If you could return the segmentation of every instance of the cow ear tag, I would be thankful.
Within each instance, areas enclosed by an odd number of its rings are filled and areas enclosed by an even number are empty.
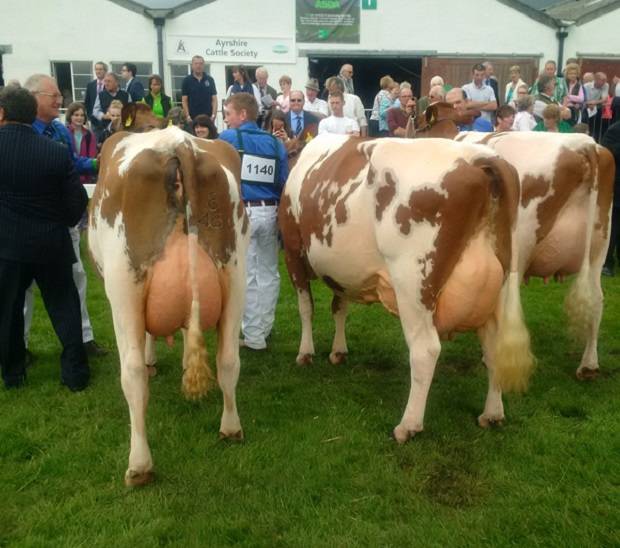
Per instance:
[[[133,120],[131,116],[130,116],[126,119],[125,123],[125,127],[130,127],[132,123]]]
[[[168,127],[169,127],[173,125],[172,119],[171,118],[168,122],[167,128]]]

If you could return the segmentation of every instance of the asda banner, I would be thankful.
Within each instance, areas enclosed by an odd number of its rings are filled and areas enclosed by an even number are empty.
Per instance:
[[[296,36],[297,42],[316,43],[360,43],[360,0],[296,0]]]

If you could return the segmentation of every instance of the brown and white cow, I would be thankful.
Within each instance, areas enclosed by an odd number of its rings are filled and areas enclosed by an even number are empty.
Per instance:
[[[313,357],[311,277],[318,276],[334,291],[332,311],[337,326],[329,361],[340,364],[346,354],[345,325],[347,301],[366,303],[381,302],[386,309],[399,316],[410,352],[411,388],[405,414],[393,434],[402,443],[423,429],[425,404],[440,349],[440,338],[458,331],[478,329],[489,373],[489,392],[479,423],[484,426],[504,419],[501,390],[524,389],[533,366],[528,333],[523,322],[519,297],[516,247],[514,241],[519,185],[516,171],[487,147],[461,144],[439,139],[386,139],[367,141],[352,137],[328,135],[316,138],[306,146],[289,177],[281,202],[279,213],[287,266],[298,296],[302,333],[297,363],[309,363]]]
[[[527,281],[530,276],[562,279],[566,275],[577,274],[565,300],[565,306],[572,334],[585,343],[585,350],[576,373],[579,378],[587,378],[597,375],[599,368],[597,348],[599,327],[603,309],[603,298],[600,277],[610,237],[610,215],[613,195],[614,161],[609,151],[597,145],[591,138],[581,134],[559,134],[536,132],[509,132],[492,134],[472,132],[464,132],[457,136],[456,141],[487,144],[517,169],[521,183],[521,191],[517,230],[519,250],[519,276]]]
[[[209,369],[202,330],[217,328],[217,378],[223,392],[224,404],[220,432],[222,437],[242,438],[242,430],[236,407],[235,390],[239,372],[239,334],[245,289],[245,258],[248,241],[248,222],[240,195],[239,182],[240,162],[237,152],[226,143],[197,139],[175,127],[141,134],[118,133],[107,139],[102,151],[100,175],[91,204],[89,224],[89,247],[96,265],[104,280],[106,294],[111,306],[121,367],[121,384],[129,407],[131,423],[131,445],[125,481],[128,486],[151,481],[153,465],[146,434],[145,417],[149,394],[147,365],[155,361],[151,337],[169,337],[181,328],[184,337],[183,390],[187,398],[199,398],[206,393],[213,377]]]

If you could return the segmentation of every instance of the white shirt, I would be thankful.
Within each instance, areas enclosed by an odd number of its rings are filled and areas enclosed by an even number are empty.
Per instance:
[[[303,109],[308,112],[315,113],[322,115],[323,117],[327,117],[329,115],[327,102],[321,99],[316,98],[314,102],[310,102],[306,96]]]
[[[477,87],[473,81],[461,87],[466,92],[468,99],[481,102],[495,102],[496,100],[495,94],[493,88],[483,83],[481,87]],[[481,111],[481,117],[491,122],[492,120],[492,113],[489,111]]]
[[[328,133],[345,135],[350,134],[355,134],[359,136],[360,128],[356,120],[346,117],[337,117],[333,115],[321,120],[318,127],[318,135]]]
[[[532,131],[536,125],[536,121],[533,115],[526,111],[521,111],[516,114],[512,129],[516,131]]]
[[[343,111],[344,117],[348,117],[357,121],[359,127],[366,127],[368,123],[365,116],[364,107],[359,97],[355,95],[344,93],[344,104]],[[329,111],[331,115],[331,109]]]

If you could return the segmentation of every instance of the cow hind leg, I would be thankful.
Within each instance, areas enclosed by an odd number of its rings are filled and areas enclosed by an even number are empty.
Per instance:
[[[572,331],[581,340],[585,339],[585,349],[579,366],[576,372],[577,379],[584,380],[596,378],[599,372],[598,353],[598,338],[603,309],[603,296],[599,272],[600,268],[590,267],[587,280],[583,282],[576,281],[567,298],[566,309],[570,319],[575,313],[580,314],[576,309],[582,301],[588,309],[587,313],[582,311],[586,319],[580,319],[583,323],[579,326],[579,320],[572,324]],[[582,283],[588,285],[586,289],[581,288],[581,296],[580,290],[575,287]]]
[[[478,418],[478,424],[483,428],[487,428],[494,425],[501,425],[505,418],[501,390],[495,378],[495,340],[497,336],[497,325],[495,320],[491,319],[484,327],[478,330],[478,335],[482,346],[484,363],[487,369],[488,379],[488,387],[487,396],[483,412]]]
[[[299,365],[308,365],[312,363],[314,354],[314,347],[312,329],[312,322],[314,309],[314,305],[310,285],[307,281],[305,289],[297,288],[298,306],[302,329],[299,351],[295,362]]]
[[[242,440],[244,436],[237,410],[236,401],[236,388],[240,372],[239,339],[241,320],[243,315],[244,271],[243,264],[236,271],[232,270],[230,278],[231,284],[222,313],[218,328],[218,345],[216,358],[218,382],[223,394],[223,409],[219,433],[221,439]]]
[[[411,383],[409,396],[405,411],[400,423],[393,429],[393,436],[398,443],[405,443],[418,432],[423,430],[424,417],[427,399],[434,372],[441,348],[438,334],[433,322],[432,312],[418,305],[414,289],[409,291],[402,285],[409,285],[408,281],[403,281],[395,287],[402,328],[409,348],[410,374]],[[397,277],[391,276],[395,281]]]
[[[347,311],[347,301],[342,297],[335,294],[332,301],[332,313],[335,324],[335,333],[331,352],[329,356],[330,362],[334,365],[338,365],[345,362],[348,351],[346,341],[345,326]]]
[[[140,297],[141,290],[120,292],[119,288],[133,286],[126,280],[112,280],[106,277],[106,291],[112,307],[114,328],[119,352],[121,371],[121,385],[129,408],[131,431],[130,451],[127,471],[125,475],[125,485],[130,486],[140,486],[153,480],[153,464],[146,431],[146,412],[149,398],[148,373],[145,364],[145,328],[142,314],[143,304]]]

